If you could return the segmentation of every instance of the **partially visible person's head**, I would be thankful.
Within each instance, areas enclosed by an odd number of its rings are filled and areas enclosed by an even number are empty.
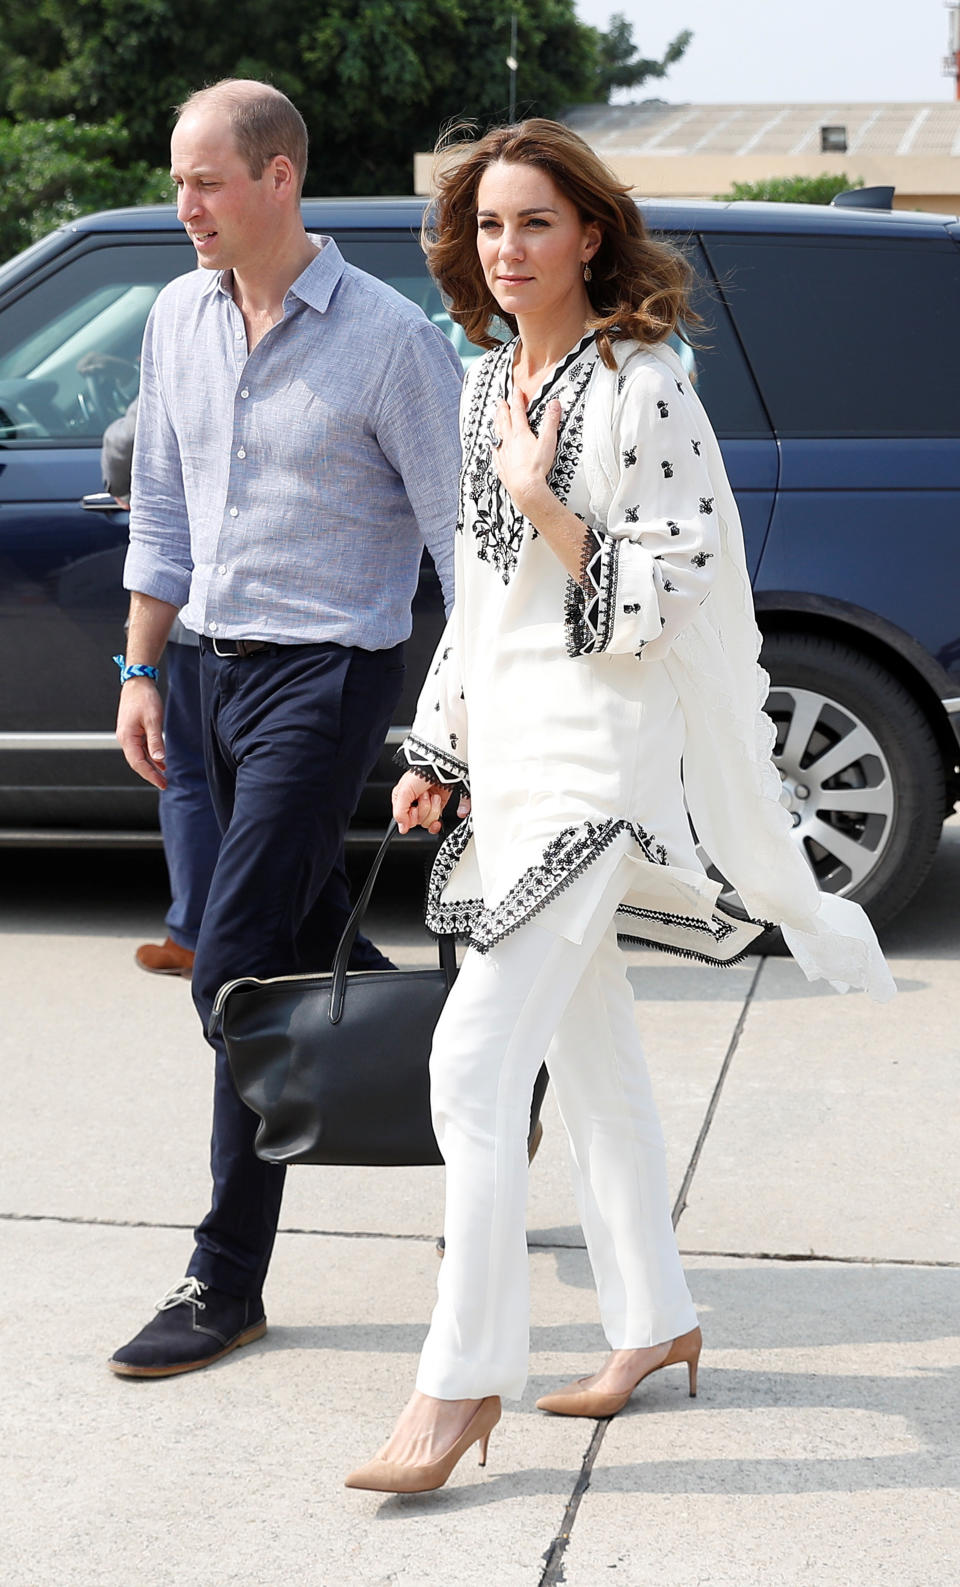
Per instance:
[[[286,96],[268,84],[251,80],[227,79],[194,93],[180,107],[171,140],[171,175],[179,191],[178,214],[195,244],[200,265],[220,269],[242,264],[247,250],[262,244],[299,217],[299,204],[307,163],[307,131],[302,117]]]
[[[424,219],[423,242],[431,270],[447,300],[452,317],[462,325],[471,343],[485,347],[496,346],[495,323],[498,318],[515,332],[516,318],[493,297],[478,251],[478,193],[485,174],[495,166],[499,192],[509,190],[511,170],[534,167],[547,175],[557,191],[574,206],[586,233],[592,222],[599,231],[599,243],[589,257],[591,277],[586,288],[591,310],[589,323],[599,331],[598,342],[605,363],[613,364],[610,341],[627,336],[650,344],[668,337],[682,321],[697,322],[687,302],[690,270],[679,251],[650,237],[633,197],[582,139],[563,123],[537,118],[495,129],[473,142],[452,143],[446,138],[439,143],[435,198]]]

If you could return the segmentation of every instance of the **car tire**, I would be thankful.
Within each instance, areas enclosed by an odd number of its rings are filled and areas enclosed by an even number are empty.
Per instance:
[[[876,926],[882,926],[904,908],[928,875],[938,843],[945,812],[945,772],[935,734],[919,702],[882,664],[848,644],[820,635],[791,632],[766,635],[761,660],[772,681],[766,707],[777,726],[776,760],[784,780],[784,799],[792,807],[797,837],[824,890],[839,892],[860,902]],[[785,952],[779,931],[762,951]]]

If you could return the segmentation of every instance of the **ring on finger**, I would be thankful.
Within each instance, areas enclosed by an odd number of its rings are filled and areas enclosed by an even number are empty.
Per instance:
[[[503,437],[498,435],[492,435],[490,443],[492,449],[499,449],[503,443]]]

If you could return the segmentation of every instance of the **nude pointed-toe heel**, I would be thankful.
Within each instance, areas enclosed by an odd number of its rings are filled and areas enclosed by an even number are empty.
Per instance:
[[[673,1340],[664,1359],[643,1373],[628,1391],[618,1394],[607,1394],[582,1386],[587,1380],[582,1378],[556,1392],[543,1396],[536,1402],[537,1408],[557,1414],[598,1419],[615,1415],[626,1405],[634,1391],[644,1379],[668,1366],[685,1363],[688,1369],[689,1397],[696,1397],[698,1366],[702,1345],[701,1328],[696,1327]]]
[[[446,1453],[435,1461],[420,1465],[409,1465],[383,1460],[378,1456],[349,1474],[345,1481],[345,1487],[388,1493],[414,1493],[434,1491],[444,1485],[460,1459],[473,1444],[480,1443],[479,1466],[486,1466],[490,1434],[501,1417],[501,1402],[498,1396],[489,1396],[483,1399],[461,1435]]]

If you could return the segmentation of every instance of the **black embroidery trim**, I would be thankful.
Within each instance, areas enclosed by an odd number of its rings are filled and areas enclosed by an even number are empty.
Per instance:
[[[673,928],[703,934],[719,946],[735,929],[734,925],[715,914],[711,922],[697,917],[621,904],[615,913],[635,919],[654,921]],[[729,958],[723,959],[677,944],[672,944],[617,929],[618,942],[632,946],[653,949],[720,968],[728,968],[740,964],[755,948],[757,937],[752,938],[741,951]],[[772,923],[744,915],[741,922],[759,926],[765,933],[774,929]],[[714,911],[721,910],[725,907],[718,901]]]
[[[632,918],[656,921],[662,924],[696,931],[708,935],[718,944],[722,943],[735,929],[731,923],[721,920],[710,922],[698,917],[680,915],[675,913],[622,904],[617,908],[617,914],[627,915]]]
[[[466,763],[447,751],[410,733],[405,739],[398,752],[397,758],[399,763],[428,776],[439,785],[447,786],[468,780],[468,767]]]
[[[726,959],[720,959],[684,946],[669,944],[617,931],[618,943],[633,947],[653,949],[685,959],[709,965],[715,968],[725,969],[737,966],[743,962],[754,948],[756,939],[751,940],[742,951]]]
[[[711,559],[715,555],[701,550],[691,558],[691,564],[701,568],[705,566],[707,560]]]
[[[513,575],[528,528],[533,539],[538,532],[518,510],[497,476],[492,460],[488,411],[496,394],[507,396],[515,343],[509,343],[482,360],[464,424],[464,465],[461,476],[458,529],[465,527],[467,501],[473,504],[472,526],[478,558],[494,567],[506,585]],[[548,478],[551,488],[564,504],[567,499],[583,453],[583,397],[597,361],[593,358],[571,377],[572,396],[561,418],[556,455]],[[528,421],[536,434],[546,405],[564,372],[574,364],[597,337],[592,331],[565,358],[528,408]]]
[[[528,407],[527,416],[532,425],[532,416],[540,417],[539,411],[551,398],[550,394],[555,388],[568,368],[578,360],[587,347],[596,342],[596,331],[588,333],[578,342],[555,368],[548,380],[535,395]],[[591,362],[588,369],[591,373],[594,366]]]
[[[435,934],[452,934],[484,954],[516,929],[541,912],[599,858],[622,831],[629,831],[650,864],[668,865],[666,849],[637,822],[612,818],[565,828],[546,845],[540,862],[527,869],[499,905],[490,910],[480,898],[444,902],[440,896],[472,837],[472,816],[468,816],[442,844],[433,866],[428,889],[426,923]]]
[[[636,465],[637,459],[637,451],[636,447],[631,447],[623,450],[623,462],[624,466],[632,466]]]
[[[561,502],[566,504],[583,453],[584,396],[596,366],[592,361],[571,378],[573,392],[569,406],[562,417],[556,454],[548,476],[548,483]]]
[[[566,581],[564,601],[564,629],[567,654],[572,658],[602,652],[610,644],[616,607],[621,542],[588,525],[585,534],[579,582],[570,578]]]

